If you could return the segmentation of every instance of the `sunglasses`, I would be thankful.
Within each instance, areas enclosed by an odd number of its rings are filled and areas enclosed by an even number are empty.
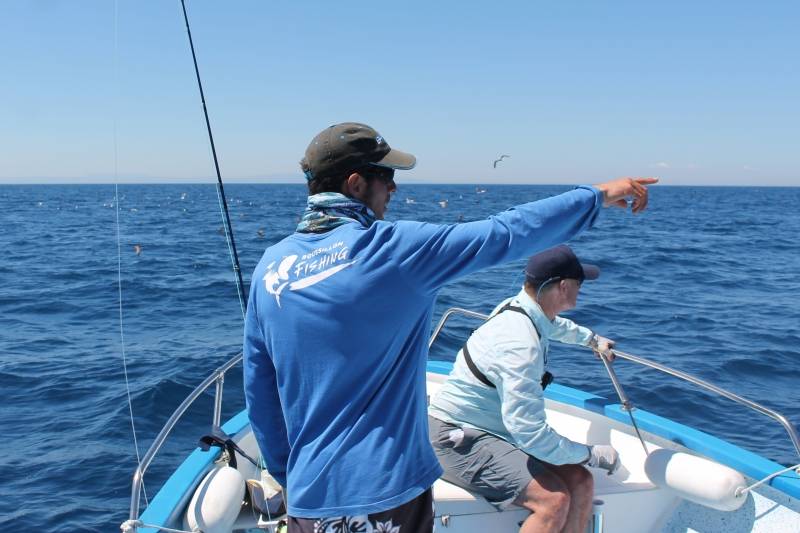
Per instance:
[[[378,165],[367,165],[358,169],[358,173],[365,177],[367,179],[377,179],[386,184],[388,184],[394,180],[395,170],[391,168],[376,166]]]

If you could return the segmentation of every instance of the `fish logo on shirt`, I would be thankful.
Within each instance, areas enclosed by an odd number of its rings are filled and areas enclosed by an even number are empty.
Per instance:
[[[349,250],[343,243],[338,243],[324,248],[319,248],[301,257],[295,254],[283,257],[275,270],[276,260],[270,263],[262,279],[265,284],[265,288],[268,293],[274,295],[279,309],[281,306],[281,294],[288,287],[290,291],[297,291],[317,284],[354,264],[358,259],[342,262],[348,258]]]
[[[263,278],[267,292],[275,296],[278,307],[281,307],[280,300],[280,295],[289,282],[289,270],[299,256],[291,255],[282,259],[277,271],[272,270],[275,264],[275,260],[267,267],[267,271]]]

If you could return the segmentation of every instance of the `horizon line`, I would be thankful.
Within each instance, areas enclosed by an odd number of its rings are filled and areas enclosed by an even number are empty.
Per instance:
[[[157,181],[68,181],[72,178],[62,178],[66,181],[54,180],[50,177],[32,181],[14,181],[4,182],[0,177],[0,186],[8,186],[31,185],[39,186],[58,185],[94,186],[119,185],[216,185],[216,180],[196,181],[186,181],[176,178]],[[420,180],[409,180],[398,183],[399,188],[405,185],[450,185],[459,186],[463,185],[482,186],[565,186],[594,185],[590,183],[566,182],[535,183],[515,182],[480,182],[476,181],[462,182],[447,182]],[[728,187],[777,188],[798,188],[800,185],[778,184],[718,184],[702,183],[696,184],[676,183],[665,183],[661,182],[650,186],[657,187]],[[254,179],[235,179],[225,180],[223,184],[238,185],[305,185],[306,183],[302,178],[292,181],[275,181],[268,179],[262,181]]]

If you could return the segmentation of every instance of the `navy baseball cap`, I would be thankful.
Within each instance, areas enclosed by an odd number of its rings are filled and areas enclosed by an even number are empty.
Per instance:
[[[581,263],[568,245],[560,245],[529,257],[525,270],[526,277],[532,284],[540,284],[546,281],[558,279],[575,279],[582,283],[585,280],[593,280],[598,278],[600,272],[598,266]]]
[[[368,165],[403,170],[413,169],[417,161],[414,155],[391,148],[382,135],[372,128],[364,124],[348,122],[330,126],[314,137],[305,152],[305,156],[300,162],[308,181],[319,178],[355,171]]]

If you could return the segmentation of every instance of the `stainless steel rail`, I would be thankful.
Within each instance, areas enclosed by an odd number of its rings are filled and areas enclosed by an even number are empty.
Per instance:
[[[476,312],[461,308],[451,308],[446,310],[437,325],[428,343],[428,347],[430,348],[438,337],[445,324],[453,314],[462,314],[469,317],[479,319],[484,321],[488,319],[489,315]]]
[[[225,373],[241,361],[244,356],[240,353],[219,367],[189,394],[169,418],[142,459],[135,471],[133,477],[129,518],[131,522],[139,519],[140,497],[144,474],[171,431],[177,422],[196,399],[213,384],[216,384],[214,410],[212,424],[219,428],[221,416],[223,383]]]
[[[674,369],[653,361],[617,350],[612,350],[615,356],[662,372],[687,381],[747,407],[755,411],[765,415],[777,421],[783,426],[792,442],[800,458],[800,440],[794,428],[785,416],[777,412],[752,401],[737,395],[696,377],[681,371]]]
[[[222,395],[225,373],[242,360],[242,353],[240,353],[219,367],[199,385],[194,389],[172,414],[143,457],[133,476],[129,519],[129,523],[133,523],[139,519],[140,497],[144,474],[175,425],[185,412],[200,395],[214,383],[216,387],[212,425],[219,427],[221,423]],[[787,432],[799,456],[800,456],[800,439],[792,425],[783,415],[691,375],[644,358],[613,349],[615,356],[659,371],[694,384],[738,403],[778,421]],[[449,308],[443,315],[434,330],[428,343],[429,348],[433,345],[449,319],[457,314],[484,321],[488,319],[489,315],[460,308]],[[136,526],[129,530],[135,532]]]
[[[764,406],[723,389],[689,374],[666,366],[644,358],[616,350],[612,350],[615,356],[662,372],[691,383],[738,403],[769,417],[779,422],[788,434],[800,458],[800,439],[795,429],[785,416]],[[455,314],[462,314],[469,317],[486,320],[489,316],[460,308],[450,308],[443,315],[433,333],[428,344],[430,348],[438,337],[446,322]],[[613,380],[614,378],[610,373],[609,377]]]

